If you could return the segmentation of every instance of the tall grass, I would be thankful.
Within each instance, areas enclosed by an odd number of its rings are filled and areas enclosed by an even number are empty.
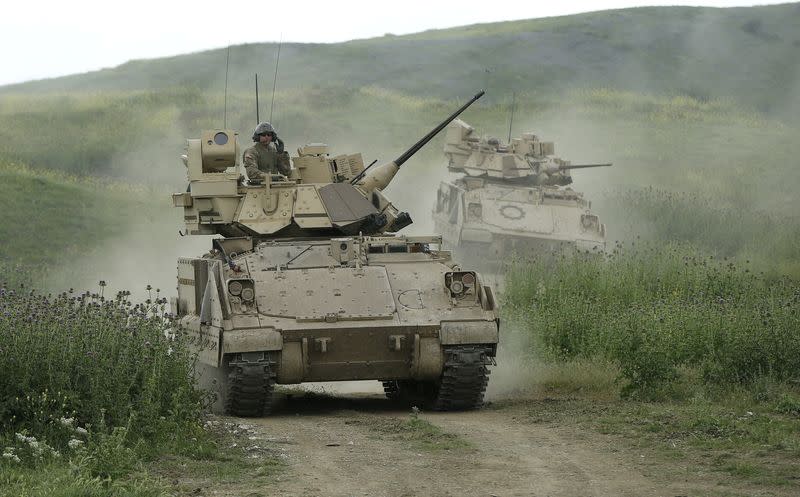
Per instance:
[[[0,445],[5,447],[0,466],[0,481],[19,474],[15,467],[42,468],[67,460],[86,478],[117,479],[131,472],[141,459],[151,457],[168,448],[185,447],[192,437],[201,437],[200,416],[205,400],[204,395],[195,389],[192,379],[193,358],[182,335],[172,328],[169,314],[165,314],[165,300],[156,289],[145,302],[135,304],[129,300],[127,291],[106,297],[103,282],[97,292],[74,293],[70,291],[55,295],[46,295],[22,288],[3,285],[0,291]]]
[[[678,243],[619,246],[608,255],[566,257],[555,261],[542,259],[515,263],[507,274],[506,313],[529,333],[539,351],[554,360],[597,357],[611,360],[619,366],[628,394],[649,395],[677,377],[679,369],[687,367],[698,371],[704,381],[715,383],[746,383],[765,376],[779,381],[800,379],[800,284],[788,277],[770,277],[753,272],[748,264],[710,256]]]

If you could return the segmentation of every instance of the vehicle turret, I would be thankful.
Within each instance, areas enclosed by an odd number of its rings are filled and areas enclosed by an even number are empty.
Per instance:
[[[289,176],[272,175],[256,185],[246,182],[242,173],[241,160],[236,131],[228,129],[204,131],[199,139],[187,140],[187,152],[182,158],[187,169],[188,185],[186,192],[173,194],[173,205],[184,209],[186,234],[219,234],[226,237],[246,236],[259,238],[332,236],[361,234],[370,235],[396,232],[413,222],[407,213],[399,211],[382,192],[396,175],[400,167],[468,107],[483,95],[481,91],[392,162],[365,170],[361,153],[330,157],[327,145],[316,143],[300,147],[292,161],[294,166]]]
[[[506,144],[501,143],[496,137],[477,137],[472,127],[460,120],[454,120],[448,127],[444,152],[448,160],[448,169],[452,172],[463,173],[469,176],[484,177],[491,181],[504,181],[541,186],[565,186],[573,183],[569,171],[573,169],[612,166],[610,163],[574,165],[570,162],[555,156],[554,142],[542,142],[537,135],[526,133]]]

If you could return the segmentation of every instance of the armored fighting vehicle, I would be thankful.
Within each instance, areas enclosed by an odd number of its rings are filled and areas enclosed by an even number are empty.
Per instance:
[[[527,133],[505,145],[497,139],[477,136],[472,127],[457,118],[447,128],[444,150],[449,172],[462,174],[457,180],[440,183],[433,211],[435,230],[441,233],[446,247],[451,248],[460,260],[480,264],[482,269],[494,272],[502,262],[514,254],[523,256],[535,253],[562,252],[567,246],[583,251],[602,251],[605,246],[605,227],[591,211],[591,204],[579,193],[566,186],[572,183],[571,169],[607,166],[612,164],[575,165],[554,156],[554,143],[541,141],[535,134]]]
[[[382,381],[386,395],[441,410],[478,408],[482,401],[498,341],[498,313],[493,292],[476,271],[458,266],[441,246],[441,236],[402,236],[395,233],[412,222],[408,214],[397,209],[382,192],[406,161],[480,96],[481,92],[394,161],[375,168],[364,168],[361,154],[329,156],[327,144],[311,144],[298,149],[290,176],[269,175],[261,185],[243,182],[236,131],[224,129],[203,132],[201,138],[188,140],[185,161],[189,183],[187,192],[173,194],[173,204],[183,209],[187,235],[215,235],[210,252],[200,257],[186,257],[178,260],[178,296],[172,301],[181,328],[196,340],[199,352],[199,384],[218,395],[213,410],[239,416],[260,416],[270,412],[275,384],[373,379]]]

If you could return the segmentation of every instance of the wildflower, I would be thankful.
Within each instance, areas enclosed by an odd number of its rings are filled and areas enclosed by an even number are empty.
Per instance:
[[[75,429],[75,433],[79,435],[84,436],[88,435],[88,431],[84,428],[80,427],[78,427]]]
[[[67,427],[72,427],[73,423],[75,422],[74,418],[67,418],[61,417],[59,421],[62,426]]]
[[[3,458],[11,460],[18,463],[20,462],[20,458],[15,454],[12,453],[14,452],[4,452],[2,455]]]
[[[70,449],[75,450],[83,445],[85,443],[81,440],[77,439],[75,439],[74,438],[69,440],[68,445]]]
[[[167,351],[167,356],[171,356],[174,351],[172,347],[170,346]]]

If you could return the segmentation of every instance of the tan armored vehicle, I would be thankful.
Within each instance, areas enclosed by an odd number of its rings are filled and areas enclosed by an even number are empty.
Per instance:
[[[440,184],[432,214],[436,231],[441,232],[446,247],[453,248],[457,256],[467,261],[480,263],[482,268],[495,270],[499,264],[513,254],[522,256],[574,247],[582,251],[602,251],[605,246],[605,227],[591,211],[591,204],[579,193],[565,186],[572,183],[570,169],[607,166],[612,164],[575,165],[554,156],[554,143],[540,141],[537,136],[527,133],[505,145],[495,138],[479,138],[471,126],[460,120],[454,120],[447,128],[444,151],[450,172],[463,174],[457,180]]]
[[[261,416],[270,411],[274,384],[348,380],[381,380],[389,398],[405,398],[436,409],[470,409],[480,407],[498,342],[498,314],[492,290],[473,269],[459,267],[448,252],[440,250],[441,236],[410,237],[393,234],[412,222],[408,214],[397,210],[382,192],[404,162],[484,93],[480,93],[397,159],[380,167],[364,169],[361,154],[329,156],[326,144],[312,144],[299,148],[290,176],[273,175],[260,185],[246,184],[241,178],[236,132],[229,130],[206,131],[199,140],[188,140],[186,162],[189,184],[187,192],[173,194],[173,205],[183,208],[187,234],[217,234],[211,251],[204,256],[181,258],[178,262],[178,296],[173,302],[181,327],[198,340],[201,384],[218,394],[215,410],[238,416]]]

